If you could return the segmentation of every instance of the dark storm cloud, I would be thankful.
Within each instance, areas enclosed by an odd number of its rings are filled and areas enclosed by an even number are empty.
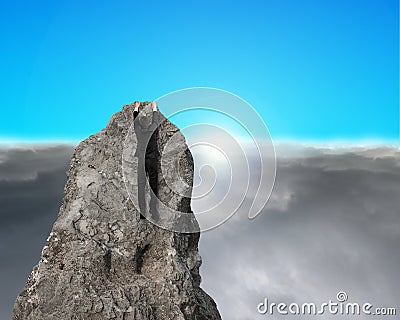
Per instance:
[[[72,153],[74,146],[70,145],[28,145],[17,147],[6,147],[0,145],[0,180],[10,180],[14,181],[23,180],[31,180],[36,178],[40,172],[51,172],[60,169],[64,170]]]
[[[68,165],[74,146],[70,145],[42,146],[28,146],[15,148],[11,147],[4,147],[0,149],[0,215],[1,219],[0,230],[0,281],[1,285],[0,298],[0,319],[10,319],[13,304],[17,295],[23,288],[33,266],[38,262],[42,248],[54,222],[57,216],[61,203]]]
[[[270,200],[260,216],[253,220],[247,220],[247,212],[239,212],[224,225],[202,234],[200,244],[200,253],[203,259],[201,274],[203,278],[202,286],[216,301],[224,319],[275,319],[264,315],[257,315],[257,304],[266,297],[273,302],[324,302],[330,299],[334,300],[337,291],[344,290],[349,294],[349,301],[370,302],[377,306],[395,306],[400,300],[400,279],[397,268],[400,263],[399,245],[400,241],[400,154],[398,149],[390,147],[336,148],[306,146],[295,144],[277,145],[278,162],[276,183]],[[26,150],[9,148],[0,150],[0,212],[2,220],[0,228],[0,281],[1,285],[0,306],[0,319],[9,319],[16,295],[21,291],[32,268],[39,259],[41,250],[56,218],[61,202],[68,164],[74,145],[60,146],[33,146]],[[276,319],[309,319],[310,317],[277,316]],[[331,318],[325,314],[324,319]]]

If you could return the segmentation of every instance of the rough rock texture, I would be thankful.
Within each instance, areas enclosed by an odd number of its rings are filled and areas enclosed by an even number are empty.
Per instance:
[[[55,319],[194,319],[221,319],[215,303],[200,287],[201,279],[199,273],[201,258],[198,253],[199,233],[178,233],[163,229],[146,220],[140,220],[138,212],[130,200],[125,186],[121,167],[124,139],[130,130],[133,119],[133,105],[125,105],[122,111],[113,115],[105,129],[81,142],[74,151],[68,172],[63,201],[56,221],[43,249],[39,263],[34,267],[23,290],[17,298],[13,312],[13,319],[32,319],[36,320]],[[160,176],[160,200],[169,204],[168,199],[174,198],[173,209],[191,213],[190,200],[172,193]],[[175,126],[165,119],[159,130],[159,149],[161,150],[172,134],[180,134]],[[185,143],[186,152],[180,163],[183,176],[187,175],[192,185],[193,171],[193,160]]]

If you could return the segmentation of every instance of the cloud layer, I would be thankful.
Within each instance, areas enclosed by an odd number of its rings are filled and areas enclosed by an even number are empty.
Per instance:
[[[0,230],[0,315],[1,320],[10,319],[13,305],[16,297],[23,288],[33,267],[39,260],[41,251],[59,211],[63,194],[64,185],[66,181],[66,172],[74,147],[69,145],[62,145],[58,146],[37,146],[13,148],[0,148],[0,215],[1,219]]]
[[[247,212],[238,212],[236,216],[217,229],[204,233],[201,239],[201,254],[204,258],[202,273],[204,277],[203,286],[216,300],[225,319],[266,319],[267,315],[258,315],[256,306],[266,298],[273,302],[296,303],[313,302],[318,304],[332,300],[336,302],[336,293],[344,290],[349,296],[349,302],[369,302],[377,307],[398,307],[400,279],[398,269],[400,262],[400,153],[398,149],[382,147],[372,149],[367,147],[351,148],[317,148],[295,145],[281,145],[277,147],[278,160],[277,180],[269,202],[261,215],[254,220],[247,220]],[[285,319],[291,316],[277,315],[276,319]],[[329,314],[325,314],[323,319],[330,319]],[[302,317],[292,316],[298,320]]]
[[[398,308],[400,280],[398,269],[400,262],[400,153],[398,149],[389,147],[331,148],[287,144],[277,146],[277,172],[276,183],[270,200],[260,216],[253,220],[247,220],[247,212],[239,211],[232,219],[215,229],[201,234],[200,253],[203,258],[201,273],[203,279],[202,286],[215,300],[224,319],[267,319],[266,315],[257,315],[257,304],[265,298],[277,303],[327,302],[336,299],[336,292],[346,291],[351,302],[370,302],[375,306],[394,306]],[[74,146],[70,145],[32,146],[28,148],[0,148],[0,215],[2,220],[0,238],[0,281],[1,285],[0,302],[0,319],[9,319],[15,298],[22,289],[32,268],[38,261],[41,250],[55,220],[61,203],[68,165]],[[277,316],[276,319],[290,319],[290,316]]]

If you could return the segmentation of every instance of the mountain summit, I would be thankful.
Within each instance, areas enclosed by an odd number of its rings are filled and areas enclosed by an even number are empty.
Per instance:
[[[129,148],[135,145],[136,141],[132,131],[133,117],[133,106],[129,104],[112,116],[106,128],[82,141],[74,150],[68,171],[62,204],[55,223],[43,249],[38,263],[33,269],[23,290],[16,299],[13,312],[13,320],[121,319],[126,320],[191,319],[195,320],[210,319],[221,319],[215,303],[200,287],[201,279],[198,271],[202,261],[198,251],[199,232],[179,233],[162,228],[145,219],[141,219],[128,191],[129,184],[123,171],[132,159]],[[161,153],[172,136],[181,138],[174,139],[177,149],[185,152],[176,153],[180,176],[192,187],[194,166],[192,156],[180,131],[161,114],[163,120],[158,130],[158,148]],[[190,207],[190,199],[187,194],[173,191],[160,172],[159,177],[159,200],[174,210],[194,216]]]

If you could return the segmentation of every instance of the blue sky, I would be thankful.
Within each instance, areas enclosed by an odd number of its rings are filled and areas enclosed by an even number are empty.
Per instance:
[[[219,88],[234,93],[249,102],[261,115],[274,139],[311,140],[346,140],[375,139],[393,141],[399,139],[399,5],[397,0],[339,0],[183,1],[18,1],[3,0],[0,5],[0,34],[1,38],[0,67],[2,93],[0,97],[1,112],[0,139],[25,141],[40,140],[81,140],[105,127],[110,116],[125,104],[137,100],[153,100],[172,91],[195,86]],[[179,126],[195,123],[196,115],[191,113]]]

